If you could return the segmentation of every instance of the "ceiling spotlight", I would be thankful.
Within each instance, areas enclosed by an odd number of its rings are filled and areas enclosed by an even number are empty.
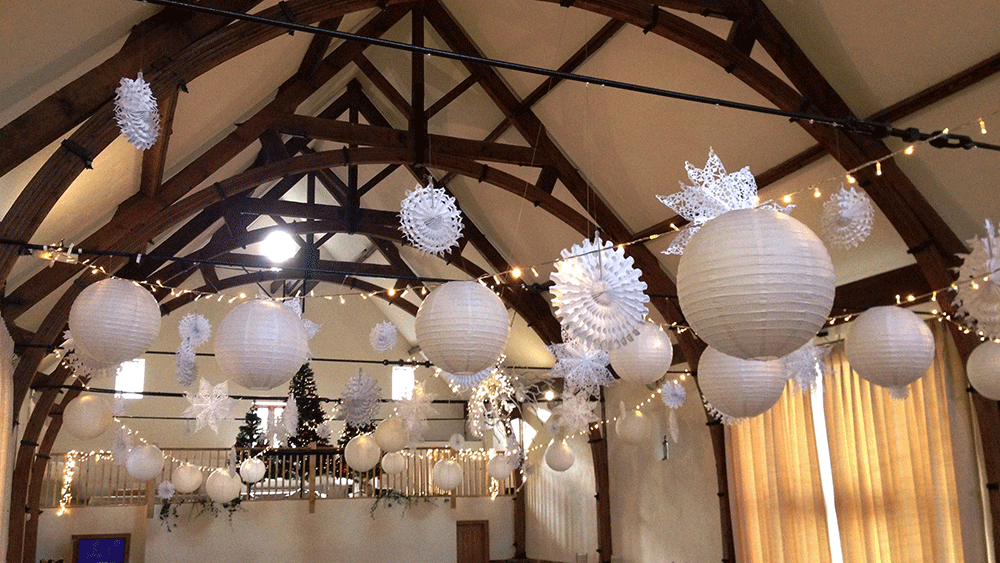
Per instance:
[[[554,399],[555,395],[554,391],[550,389],[546,391],[545,390],[544,396],[545,400],[550,401]]]
[[[291,235],[284,231],[276,230],[269,234],[261,243],[261,249],[263,253],[270,261],[279,263],[287,260],[294,256],[299,250],[299,246]]]

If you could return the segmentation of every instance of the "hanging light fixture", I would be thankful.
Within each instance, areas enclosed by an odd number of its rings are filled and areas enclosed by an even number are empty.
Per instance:
[[[281,230],[273,230],[260,244],[261,250],[266,257],[272,262],[279,263],[284,262],[293,257],[299,251],[299,245],[291,235],[285,231]]]

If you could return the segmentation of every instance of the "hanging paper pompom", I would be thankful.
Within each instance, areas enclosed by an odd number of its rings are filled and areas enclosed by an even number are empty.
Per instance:
[[[841,185],[840,191],[831,195],[830,199],[824,203],[822,217],[822,228],[823,238],[831,247],[847,249],[858,246],[862,242],[870,235],[872,229],[874,217],[874,208],[870,199],[862,192],[858,192],[852,187],[849,192]]]
[[[553,344],[546,347],[556,358],[556,362],[551,369],[552,378],[564,378],[567,393],[583,392],[590,395],[598,395],[601,385],[606,385],[615,380],[608,369],[609,355],[607,351],[590,347],[577,340],[570,340],[560,344]]]
[[[661,389],[661,398],[665,405],[672,409],[676,409],[681,407],[686,399],[686,390],[681,384],[675,381],[666,381]]]
[[[1000,239],[991,223],[988,219],[985,223],[987,234],[985,238],[975,237],[969,241],[969,246],[972,250],[970,254],[959,255],[964,259],[955,284],[956,292],[954,303],[957,307],[957,315],[966,317],[966,323],[973,327],[977,332],[981,331],[989,339],[1000,338]]]
[[[359,370],[358,375],[350,377],[342,393],[340,411],[347,425],[358,428],[368,425],[377,416],[380,404],[381,394],[381,389],[373,377]]]
[[[297,403],[294,394],[289,394],[284,408],[282,412],[281,423],[285,436],[295,436],[296,434],[299,422],[299,415]]]
[[[135,79],[121,78],[120,85],[116,90],[115,109],[115,117],[120,129],[128,142],[142,151],[151,148],[155,143],[159,134],[159,118],[157,104],[150,87],[140,71]]]
[[[567,431],[587,431],[589,425],[597,420],[594,410],[595,402],[592,402],[589,394],[584,392],[578,393],[564,393],[562,405],[558,407],[561,427]]]
[[[432,183],[425,187],[419,185],[412,191],[408,191],[406,198],[402,201],[400,214],[401,228],[407,239],[418,249],[426,253],[442,256],[453,246],[457,246],[463,226],[461,215],[457,208],[454,198],[448,195],[443,188],[435,188]]]
[[[398,337],[395,325],[387,321],[376,324],[370,333],[370,341],[372,349],[379,352],[384,352],[392,349],[396,345]]]
[[[176,363],[178,382],[183,386],[188,386],[196,380],[198,375],[196,360],[195,348],[208,341],[211,335],[211,325],[206,317],[196,314],[189,314],[181,319],[178,326],[181,342],[177,351],[175,363]]]
[[[552,274],[554,302],[563,328],[571,338],[578,339],[589,347],[607,350],[623,345],[634,338],[647,312],[646,284],[639,279],[643,272],[633,266],[633,258],[626,257],[622,247],[612,248],[611,242],[604,242],[596,235],[594,241],[586,240],[581,244],[561,251],[562,260],[556,263],[557,271]]]
[[[802,347],[784,358],[786,370],[790,379],[795,383],[794,387],[796,391],[807,394],[817,388],[817,381],[820,377],[832,374],[832,370],[823,360],[830,354],[831,348],[818,346],[811,341]]]

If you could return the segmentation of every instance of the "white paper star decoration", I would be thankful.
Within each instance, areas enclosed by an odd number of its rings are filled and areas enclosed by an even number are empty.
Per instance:
[[[398,337],[397,328],[390,322],[387,321],[376,324],[370,332],[370,343],[373,350],[380,352],[384,352],[392,349],[396,345]]]
[[[143,74],[139,72],[136,79],[121,78],[120,85],[116,90],[115,109],[116,120],[127,141],[135,147],[141,150],[149,149],[155,144],[160,130],[157,103],[147,82],[143,78]]]
[[[453,246],[457,246],[463,226],[461,215],[457,208],[455,199],[447,194],[443,188],[435,188],[431,182],[427,187],[418,185],[413,191],[409,191],[401,204],[400,218],[402,231],[413,246],[426,253],[442,256]]]
[[[77,350],[75,346],[75,342],[70,331],[66,330],[64,334],[65,339],[61,347],[64,350],[63,361],[71,370],[76,376],[87,377],[92,380],[111,376],[117,372],[120,364],[111,364],[113,365],[102,364],[89,356],[81,350]]]
[[[357,428],[370,424],[378,414],[381,397],[381,390],[376,381],[373,377],[359,370],[358,375],[350,377],[345,387],[341,398],[340,411],[347,425]]]
[[[405,422],[409,431],[411,444],[417,444],[423,441],[423,434],[427,427],[427,419],[436,412],[432,405],[435,395],[424,391],[424,381],[416,383],[410,396],[396,401],[395,408],[396,416]]]
[[[1000,240],[991,221],[986,219],[985,226],[988,235],[984,238],[975,237],[969,241],[969,246],[972,250],[970,254],[959,255],[964,259],[958,273],[958,278],[955,283],[956,293],[954,303],[957,307],[957,314],[966,318],[965,322],[978,332],[982,331],[987,338],[994,339],[1000,337],[1000,270]]]
[[[862,192],[858,192],[852,187],[849,192],[841,185],[840,191],[832,194],[829,200],[824,203],[822,217],[822,229],[823,239],[832,247],[847,249],[858,246],[862,242],[870,235],[872,229],[874,217],[874,207],[867,195]]]
[[[211,325],[206,317],[196,314],[188,314],[181,319],[178,326],[181,341],[176,354],[175,360],[178,382],[185,387],[194,382],[198,375],[195,348],[208,341],[211,335]]]
[[[596,402],[592,402],[590,394],[583,392],[577,393],[564,393],[562,405],[558,407],[561,421],[562,428],[568,431],[587,431],[589,425],[597,420],[594,410]]]
[[[237,401],[228,396],[228,380],[214,386],[202,377],[199,382],[199,391],[196,395],[189,392],[184,395],[191,405],[184,411],[183,415],[194,417],[196,422],[195,431],[196,432],[207,426],[218,434],[218,423],[229,417],[232,409]]]
[[[555,283],[552,289],[554,296],[553,301],[563,328],[571,338],[578,339],[587,346],[606,350],[623,345],[634,338],[647,312],[646,284],[639,279],[643,272],[633,266],[633,257],[626,257],[621,247],[613,248],[611,242],[603,242],[598,235],[593,241],[586,240],[581,244],[561,251],[562,260],[556,263],[557,271],[550,276]]]
[[[832,374],[832,369],[823,361],[830,352],[831,348],[818,346],[811,341],[784,358],[786,369],[790,379],[795,383],[794,387],[796,391],[807,394],[817,387],[817,381],[819,377]]]
[[[556,362],[551,370],[552,378],[564,378],[566,390],[570,393],[584,392],[589,395],[598,395],[600,386],[610,384],[614,379],[607,367],[609,363],[609,353],[604,350],[589,347],[577,340],[570,340],[565,343],[548,345],[547,349],[556,357]]]

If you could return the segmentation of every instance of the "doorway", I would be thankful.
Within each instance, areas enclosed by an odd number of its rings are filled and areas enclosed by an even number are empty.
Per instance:
[[[457,563],[489,563],[489,539],[488,520],[476,520],[472,521],[457,521]]]

